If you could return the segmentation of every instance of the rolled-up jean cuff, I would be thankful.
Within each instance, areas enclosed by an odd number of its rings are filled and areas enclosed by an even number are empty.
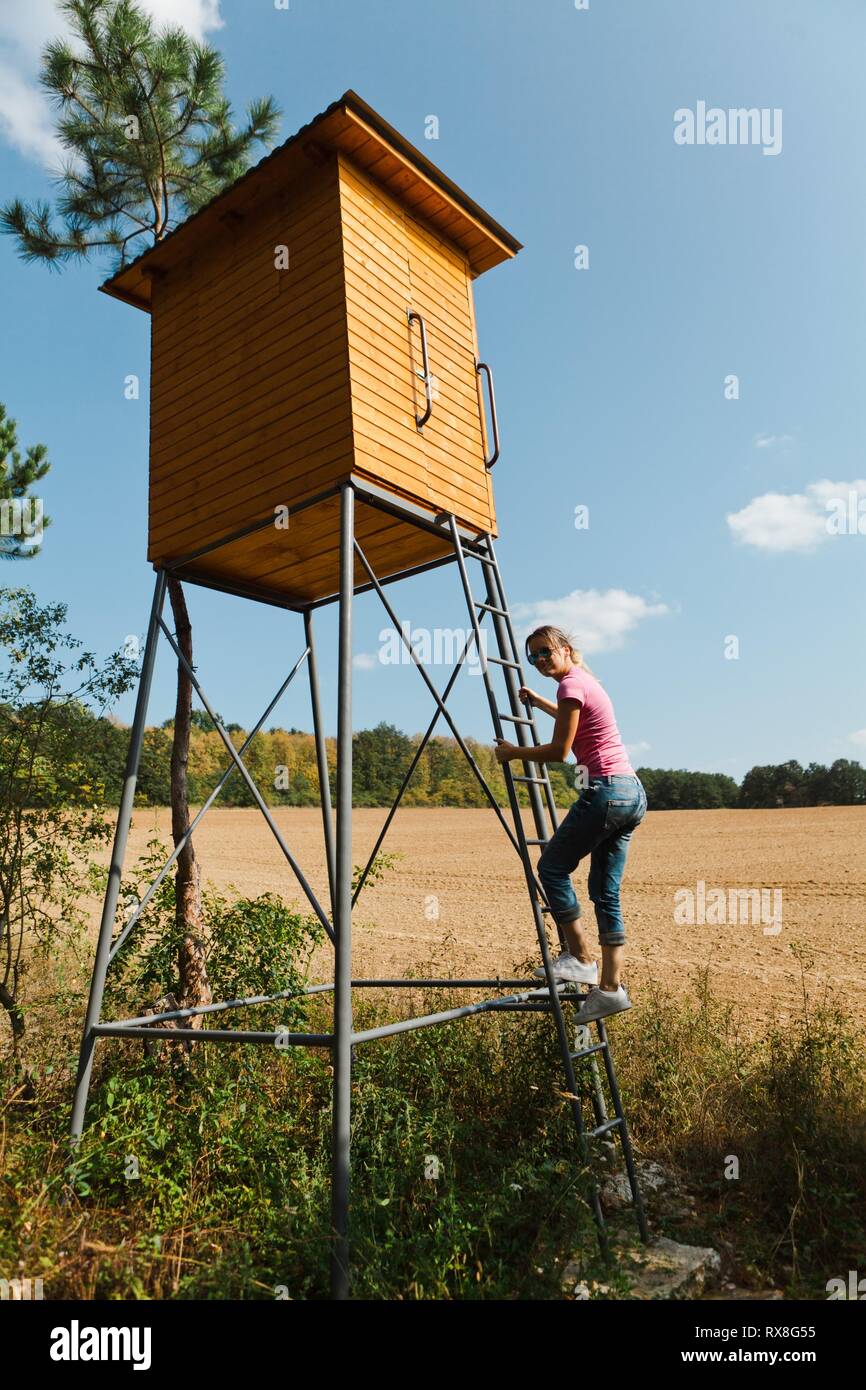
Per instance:
[[[583,914],[579,906],[570,912],[556,913],[554,919],[558,926],[566,925],[578,921]]]
[[[621,946],[625,944],[626,939],[624,936],[612,937],[599,936],[600,945],[612,947]]]

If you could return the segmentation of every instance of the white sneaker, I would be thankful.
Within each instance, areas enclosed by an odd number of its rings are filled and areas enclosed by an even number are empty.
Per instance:
[[[574,1021],[579,1024],[600,1019],[616,1013],[630,1009],[632,1005],[623,984],[614,991],[610,991],[594,988],[589,991],[580,1007],[574,1014]]]
[[[558,983],[581,983],[593,985],[598,982],[598,966],[596,961],[584,963],[567,951],[563,951],[555,960],[552,967],[553,978]],[[537,978],[546,979],[545,969],[542,965],[533,971],[533,976]]]

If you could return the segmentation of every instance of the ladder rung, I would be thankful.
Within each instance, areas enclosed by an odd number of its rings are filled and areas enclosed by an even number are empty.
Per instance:
[[[535,783],[541,785],[546,785],[546,779],[537,777],[527,776],[518,776],[512,774],[512,779],[516,782]]]
[[[579,1051],[573,1052],[569,1054],[572,1060],[588,1056],[605,1048],[608,1047],[608,1042],[607,1041],[590,1046],[585,1049]]]
[[[594,1138],[613,1129],[622,1124],[622,1117],[616,1117],[616,1118],[596,1127],[592,1130],[586,1133],[586,1139]]]
[[[485,603],[476,600],[476,607],[488,612],[490,612],[500,616],[507,617],[508,615],[507,610]]]
[[[530,719],[522,717],[518,717],[498,711],[496,712],[501,719],[518,724],[526,725],[531,727],[534,722]]]
[[[546,839],[533,839],[527,838],[525,842],[528,845],[546,845],[549,841]],[[545,908],[544,911],[549,910]]]
[[[481,554],[471,549],[464,548],[464,554],[478,560],[482,563],[495,567],[495,561],[489,557]]]
[[[519,663],[506,659],[488,655],[487,660],[503,666],[510,667],[517,670],[521,669]]]

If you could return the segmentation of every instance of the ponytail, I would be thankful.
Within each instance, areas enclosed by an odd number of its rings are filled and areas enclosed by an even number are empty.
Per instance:
[[[563,647],[568,649],[574,662],[585,671],[596,679],[595,674],[586,664],[580,651],[575,645],[572,636],[556,626],[548,625],[542,625],[529,634],[525,640],[525,650],[528,655],[529,643],[532,639],[539,638],[546,641],[555,647]]]

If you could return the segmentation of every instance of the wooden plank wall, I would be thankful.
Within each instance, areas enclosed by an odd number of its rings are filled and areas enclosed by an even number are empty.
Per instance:
[[[484,466],[485,449],[474,360],[476,348],[469,268],[463,256],[415,220],[380,184],[343,154],[339,160],[355,458],[357,471],[439,510],[453,511],[460,519],[486,532],[495,528],[490,477]],[[410,334],[406,312],[410,306],[423,314],[427,327],[431,371],[437,380],[438,393],[430,420],[420,433],[414,419],[424,408],[424,387],[415,372],[421,368],[420,334],[416,325]]]
[[[349,473],[352,465],[352,427],[338,171],[336,157],[322,168],[311,165],[305,176],[228,226],[208,254],[202,253],[153,286],[149,559],[176,558],[259,519],[281,503],[290,506]],[[275,269],[274,247],[289,247],[289,269]]]

